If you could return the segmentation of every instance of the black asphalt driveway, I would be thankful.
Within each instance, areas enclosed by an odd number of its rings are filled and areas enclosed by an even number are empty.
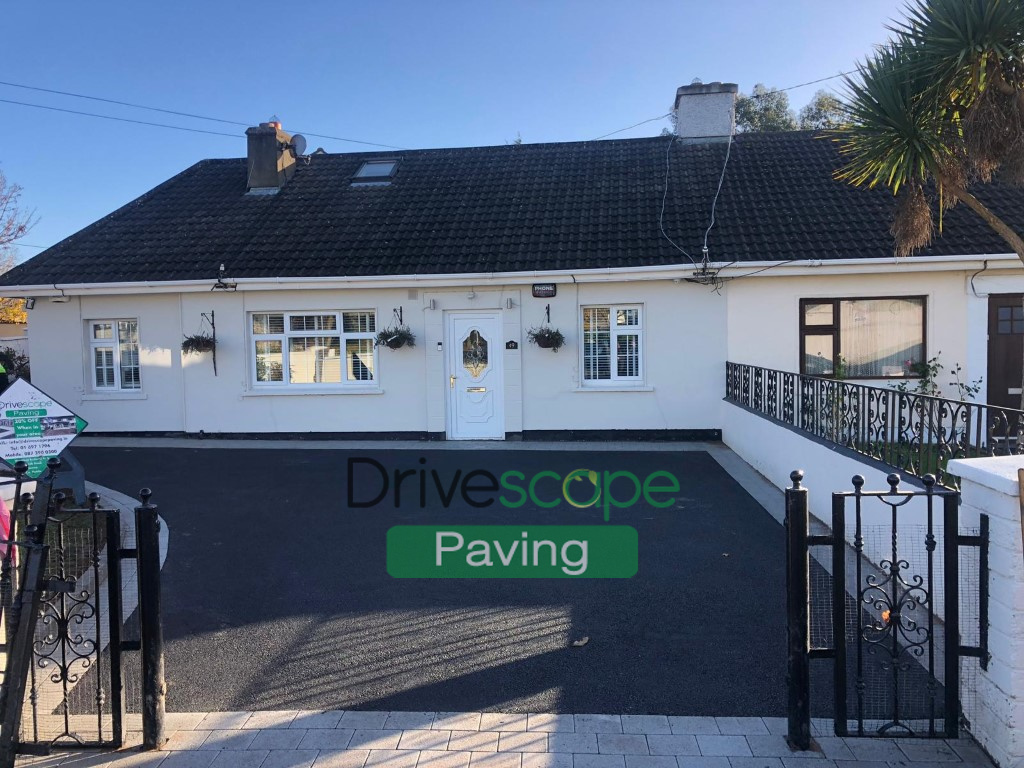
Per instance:
[[[134,496],[141,486],[150,486],[170,531],[170,547],[163,573],[168,708],[177,711],[273,709],[365,709],[443,711],[524,711],[738,715],[785,715],[785,651],[784,530],[705,452],[588,452],[431,450],[424,450],[184,449],[76,448],[90,480]],[[514,468],[528,477],[544,469],[563,475],[581,466],[595,471],[672,472],[682,484],[671,508],[658,509],[644,503],[612,512],[612,522],[634,526],[639,533],[639,572],[634,578],[613,580],[394,580],[385,570],[385,535],[397,524],[601,524],[600,513],[568,507],[474,508],[455,495],[447,509],[428,480],[425,508],[420,508],[418,475],[409,475],[397,507],[392,493],[374,507],[353,509],[347,505],[348,458],[371,457],[390,470],[436,470],[444,485],[458,472],[485,469],[497,475]],[[362,463],[354,474],[357,502],[375,495],[376,470]]]

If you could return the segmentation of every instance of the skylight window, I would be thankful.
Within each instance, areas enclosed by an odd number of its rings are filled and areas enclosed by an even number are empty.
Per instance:
[[[358,181],[388,181],[393,177],[397,164],[397,160],[370,160],[364,162],[362,166],[357,171],[354,178]]]

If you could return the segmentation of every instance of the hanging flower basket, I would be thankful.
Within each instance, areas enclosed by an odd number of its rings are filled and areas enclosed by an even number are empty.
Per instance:
[[[214,337],[204,332],[191,335],[185,336],[181,346],[183,354],[200,354],[214,351],[216,347],[216,341]]]
[[[551,328],[546,326],[542,326],[537,328],[530,329],[526,332],[530,342],[535,344],[542,349],[551,349],[555,352],[565,344],[565,339],[563,334],[556,328]]]
[[[386,328],[377,333],[375,344],[378,346],[386,346],[391,349],[398,349],[405,346],[411,347],[415,347],[415,336],[411,331],[409,327],[404,325],[400,325],[392,328]]]

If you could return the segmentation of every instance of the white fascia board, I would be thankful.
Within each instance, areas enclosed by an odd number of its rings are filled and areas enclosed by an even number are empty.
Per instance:
[[[571,270],[546,270],[479,273],[344,277],[314,277],[242,278],[229,280],[240,291],[339,289],[350,288],[452,288],[468,286],[484,289],[489,285],[529,284],[534,282],[581,283],[662,280],[685,280],[694,276],[696,268],[692,265],[661,266]],[[890,258],[878,259],[804,260],[788,262],[771,261],[729,262],[712,263],[708,266],[725,278],[867,273],[953,271],[981,268],[986,261],[990,270],[1022,267],[1018,255],[1012,254],[912,257],[896,261]],[[44,297],[66,295],[120,295],[141,293],[179,293],[210,292],[216,279],[202,280],[117,282],[107,283],[23,285],[0,288],[0,295],[7,297]]]

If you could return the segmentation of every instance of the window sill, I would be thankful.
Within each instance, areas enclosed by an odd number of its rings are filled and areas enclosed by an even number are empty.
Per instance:
[[[572,391],[589,393],[600,392],[653,392],[655,387],[642,385],[615,385],[611,386],[578,386]]]
[[[80,396],[81,401],[103,401],[144,400],[148,399],[148,395],[140,392],[116,391],[117,392],[102,393],[96,392],[84,394]]]
[[[243,392],[241,397],[303,396],[365,395],[383,395],[385,391],[379,388],[354,387],[336,388],[322,389],[284,388],[276,389],[254,389]]]

